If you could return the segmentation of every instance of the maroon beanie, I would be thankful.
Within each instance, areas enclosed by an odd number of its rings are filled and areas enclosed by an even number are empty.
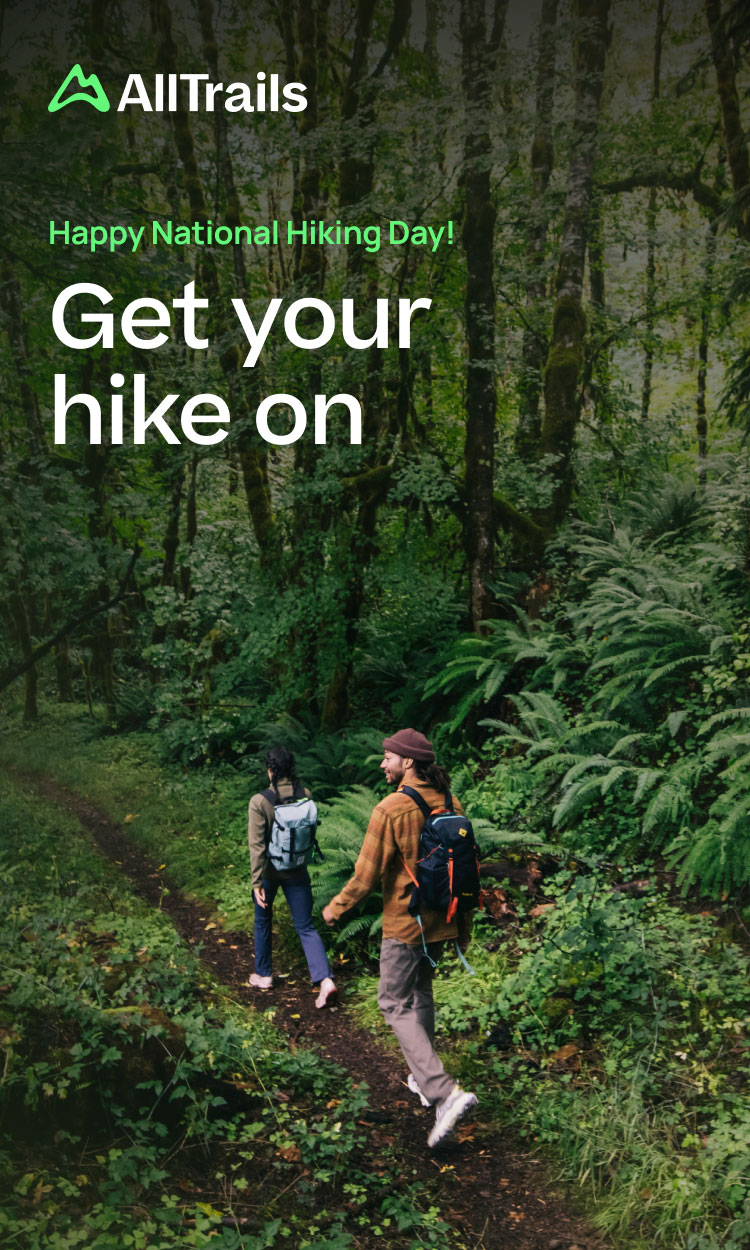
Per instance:
[[[435,757],[431,742],[422,734],[411,728],[397,731],[392,737],[386,738],[383,742],[383,749],[394,753],[404,758],[410,758],[422,762],[434,762]]]

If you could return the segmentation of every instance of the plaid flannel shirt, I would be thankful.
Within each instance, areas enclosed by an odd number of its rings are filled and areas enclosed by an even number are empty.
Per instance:
[[[382,800],[373,810],[355,866],[354,874],[341,891],[329,904],[332,915],[337,919],[363,899],[382,881],[383,901],[383,937],[396,939],[408,945],[421,944],[421,937],[418,921],[408,913],[413,883],[405,866],[415,875],[424,818],[416,803],[399,789]],[[463,947],[467,944],[471,929],[471,915],[465,914],[448,924],[443,913],[421,907],[420,911],[426,942],[459,938]],[[420,793],[430,808],[438,808],[444,804],[444,795],[426,783],[416,781],[410,784]],[[463,809],[454,796],[454,810],[462,813]]]

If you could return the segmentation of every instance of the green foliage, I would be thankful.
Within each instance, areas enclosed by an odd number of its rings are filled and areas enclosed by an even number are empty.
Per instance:
[[[747,959],[703,918],[686,916],[654,895],[633,899],[611,890],[605,879],[589,876],[562,882],[541,933],[518,939],[515,967],[496,1000],[497,1017],[510,1023],[518,1041],[516,1056],[496,1061],[497,1075],[512,1082],[516,1097],[533,1109],[534,1135],[557,1144],[569,1172],[597,1196],[609,1191],[599,1222],[607,1233],[650,1229],[666,1244],[740,1247],[747,1235],[748,1181],[740,1179],[746,1136],[745,1109],[735,1091],[737,1062],[746,1065],[744,1047],[736,1050],[748,1017]],[[542,1069],[536,1076],[524,1063],[530,1052]],[[578,1055],[572,1073],[563,1056]]]
[[[242,1010],[221,994],[162,913],[137,901],[115,865],[99,858],[72,819],[44,806],[37,797],[6,783],[2,795],[5,842],[0,868],[0,953],[5,971],[0,1006],[3,1081],[0,1085],[0,1238],[36,1250],[68,1250],[84,1244],[98,1250],[127,1246],[164,1250],[212,1245],[228,1250],[256,1250],[281,1243],[346,1250],[375,1219],[385,1246],[428,1245],[447,1250],[451,1233],[423,1187],[411,1183],[397,1159],[377,1176],[351,1162],[366,1153],[361,1125],[368,1091],[314,1051],[290,1050],[264,1015]]]
[[[517,620],[493,622],[485,637],[460,638],[444,670],[433,679],[431,693],[453,692],[457,700],[450,726],[457,729],[476,706],[489,709],[501,699],[505,717],[486,716],[480,723],[493,733],[483,754],[502,753],[504,763],[494,767],[490,786],[503,787],[502,772],[519,770],[519,755],[536,782],[538,833],[543,837],[556,828],[579,850],[605,851],[628,846],[634,853],[666,851],[686,889],[695,884],[714,896],[749,885],[750,742],[744,730],[750,703],[750,668],[746,633],[738,624],[747,606],[747,588],[726,583],[734,558],[731,546],[706,541],[707,512],[691,491],[670,478],[653,494],[650,509],[642,492],[634,498],[629,522],[603,535],[601,527],[579,526],[575,532],[575,561],[564,571],[566,594],[543,619],[532,621],[516,608]]]
[[[315,902],[321,907],[338,893],[352,875],[372,809],[379,800],[379,796],[365,786],[356,786],[333,800],[322,810],[319,841],[325,856],[325,863],[310,865]],[[382,900],[381,892],[377,888],[366,898],[353,916],[349,917],[336,934],[336,944],[345,946],[355,939],[379,937],[381,922]]]

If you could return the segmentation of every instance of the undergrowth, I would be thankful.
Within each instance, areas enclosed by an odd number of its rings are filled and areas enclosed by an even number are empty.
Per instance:
[[[29,1250],[119,1250],[123,1247],[172,1250],[209,1245],[224,1250],[255,1250],[274,1245],[341,1250],[380,1242],[402,1248],[447,1247],[448,1229],[403,1160],[384,1158],[377,1176],[352,1162],[367,1153],[359,1120],[367,1102],[367,1090],[313,1052],[292,1048],[263,1015],[240,1009],[210,983],[192,951],[183,945],[166,917],[138,901],[116,867],[96,854],[75,821],[16,784],[4,782],[1,794],[5,837],[0,865],[0,957],[3,969],[0,991],[0,1241]]]
[[[635,898],[613,889],[608,876],[565,872],[545,885],[545,901],[531,906],[521,893],[516,898],[518,917],[500,936],[491,921],[479,920],[469,955],[476,976],[464,975],[455,959],[445,958],[435,981],[439,1048],[453,1047],[452,1067],[504,1121],[551,1157],[567,1180],[575,1182],[589,1199],[594,1223],[619,1244],[632,1245],[634,1236],[673,1250],[744,1250],[750,1240],[750,1119],[745,1094],[750,1067],[750,1001],[747,959],[709,915],[688,915],[653,890]],[[381,1030],[374,977],[366,975],[358,983],[360,1022]]]
[[[479,1090],[484,1105],[556,1160],[562,1174],[589,1196],[594,1220],[615,1242],[632,1245],[634,1237],[679,1250],[740,1250],[750,1238],[750,1122],[742,1095],[750,1066],[750,999],[747,988],[747,960],[711,914],[689,915],[652,887],[648,865],[634,890],[621,890],[624,857],[630,813],[626,803],[612,808],[610,859],[590,854],[596,830],[584,839],[584,853],[540,841],[535,780],[521,763],[510,758],[480,779],[459,769],[455,788],[478,820],[480,843],[512,864],[536,859],[544,864],[543,893],[531,898],[524,888],[503,885],[503,924],[480,916],[469,957],[477,975],[468,977],[448,952],[435,985],[442,1050],[450,1042],[455,1072]],[[249,787],[245,779],[221,770],[196,776],[150,765],[145,737],[71,739],[64,746],[44,726],[5,745],[5,754],[28,767],[48,768],[121,820],[128,818],[132,837],[166,863],[175,880],[202,898],[212,895],[230,922],[249,917],[244,813]],[[320,838],[328,860],[314,872],[321,903],[350,875],[375,792],[363,788],[346,791],[325,805]],[[376,899],[337,934],[348,959],[373,951],[380,903]],[[359,1012],[366,1025],[382,1030],[371,977],[362,978]]]

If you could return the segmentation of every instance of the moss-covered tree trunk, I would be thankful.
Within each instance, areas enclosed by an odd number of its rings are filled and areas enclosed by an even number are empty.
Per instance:
[[[241,211],[239,195],[236,187],[232,157],[229,145],[226,111],[220,107],[213,110],[216,156],[224,191],[224,221],[233,229],[241,224]],[[211,0],[197,0],[196,6],[202,41],[203,52],[214,82],[221,81],[218,58],[218,46],[213,23],[213,5]],[[243,245],[236,240],[232,245],[232,253],[237,295],[242,298],[247,294],[247,281]]]
[[[466,380],[466,433],[464,449],[464,495],[465,501],[464,546],[468,568],[471,619],[476,630],[492,615],[493,607],[489,586],[494,570],[494,483],[496,391],[495,340],[494,235],[496,211],[491,192],[491,142],[490,125],[493,101],[493,77],[507,3],[496,4],[496,18],[491,39],[487,35],[484,0],[462,0],[460,14],[462,81],[465,118],[464,131],[464,168],[465,210],[462,239],[466,260],[465,318],[468,353]]]
[[[698,348],[698,362],[696,408],[696,430],[698,449],[698,480],[701,486],[705,486],[707,479],[708,431],[707,398],[707,382],[709,343],[710,341],[713,274],[715,262],[716,240],[718,222],[715,218],[708,226],[706,241],[706,251],[701,296],[700,334]]]
[[[741,115],[739,95],[736,79],[737,65],[734,42],[730,37],[727,21],[722,17],[721,0],[705,0],[705,9],[711,37],[711,46],[721,112],[723,136],[730,170],[732,190],[735,196],[737,231],[741,238],[750,240],[750,154]]]
[[[543,0],[539,27],[536,78],[535,129],[531,152],[531,196],[529,234],[526,252],[526,319],[522,341],[522,369],[519,387],[519,410],[516,434],[516,450],[525,460],[536,458],[541,427],[540,405],[542,390],[542,376],[548,349],[545,321],[545,265],[549,212],[545,198],[554,163],[553,120],[555,73],[555,30],[559,0]]]
[[[344,581],[342,601],[343,636],[325,694],[321,723],[328,732],[343,727],[349,718],[355,652],[365,597],[367,572],[377,549],[375,541],[378,513],[387,492],[386,480],[376,475],[384,457],[383,436],[389,418],[384,406],[381,387],[382,351],[374,344],[368,351],[366,376],[361,392],[363,415],[363,457],[358,476],[362,485],[348,489],[349,506],[339,526],[337,538]],[[342,99],[342,154],[339,169],[339,205],[343,217],[371,193],[374,181],[374,152],[372,134],[375,120],[374,83],[383,63],[367,78],[368,51],[375,9],[374,0],[358,0],[352,57]],[[378,295],[379,277],[376,259],[368,257],[363,246],[353,246],[347,252],[347,274],[349,288],[362,296],[362,322],[366,323]],[[397,4],[387,43],[390,56],[395,52],[406,29],[409,5]],[[363,485],[374,470],[378,486]],[[366,216],[359,212],[355,219],[365,225]]]
[[[591,331],[584,369],[584,385],[579,396],[579,408],[588,401],[592,406],[595,419],[599,424],[609,421],[613,415],[610,394],[611,373],[606,314],[606,271],[604,222],[601,198],[595,195],[592,199],[588,233],[588,261],[591,302]]]
[[[641,419],[646,420],[649,414],[651,398],[653,364],[655,352],[656,292],[656,236],[658,191],[655,186],[650,188],[646,218],[647,240],[647,255],[645,279],[644,367],[641,396]],[[661,69],[665,23],[665,0],[657,0],[651,104],[653,112],[661,90]]]
[[[608,39],[609,0],[577,0],[576,15],[580,21],[580,31],[576,46],[576,64],[575,139],[569,164],[560,256],[556,279],[556,291],[551,344],[544,376],[545,409],[540,440],[541,455],[552,457],[550,504],[542,510],[539,520],[550,534],[565,516],[572,496],[573,482],[571,461],[578,417],[578,382],[581,369],[586,322],[582,300],[588,226],[592,207],[593,178]]]

